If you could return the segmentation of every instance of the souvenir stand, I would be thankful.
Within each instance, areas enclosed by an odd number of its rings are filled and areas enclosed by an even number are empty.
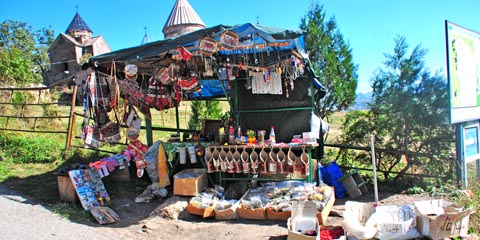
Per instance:
[[[90,68],[109,76],[119,85],[119,96],[127,100],[123,122],[129,128],[128,135],[134,152],[145,144],[132,144],[139,141],[136,137],[141,128],[134,125],[135,119],[144,118],[147,135],[146,146],[153,146],[151,108],[161,111],[175,108],[177,121],[177,134],[181,132],[178,121],[178,102],[186,100],[197,100],[213,98],[224,98],[228,100],[233,121],[219,132],[202,132],[198,142],[181,142],[179,134],[171,141],[162,143],[170,166],[170,176],[174,174],[175,168],[181,160],[180,149],[186,146],[195,146],[198,163],[210,173],[216,176],[221,185],[230,180],[271,180],[302,179],[310,182],[314,181],[316,151],[322,149],[320,120],[316,114],[316,101],[324,95],[324,88],[317,82],[309,64],[301,31],[278,29],[248,23],[243,25],[229,26],[220,25],[200,30],[171,39],[167,39],[92,57],[89,62]],[[247,143],[247,130],[253,130],[257,138],[255,143]],[[142,162],[136,161],[137,168],[142,168]],[[273,129],[275,134],[275,140],[269,136]]]

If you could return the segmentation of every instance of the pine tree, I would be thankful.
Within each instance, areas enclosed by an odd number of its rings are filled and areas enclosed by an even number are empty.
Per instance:
[[[343,38],[342,34],[338,28],[335,18],[333,16],[327,21],[325,12],[318,2],[311,4],[310,8],[305,17],[302,18],[299,28],[306,32],[305,40],[311,64],[314,71],[320,82],[326,89],[326,96],[317,102],[321,118],[327,117],[336,112],[348,109],[355,102],[355,93],[357,86],[357,67],[353,62],[351,50]]]

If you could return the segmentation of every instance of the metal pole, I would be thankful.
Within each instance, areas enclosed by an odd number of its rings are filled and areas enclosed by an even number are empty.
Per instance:
[[[456,134],[455,132],[456,150],[456,155],[457,159],[456,163],[457,171],[457,182],[460,188],[465,189],[467,188],[466,175],[467,174],[465,166],[466,166],[465,161],[465,159],[463,149],[464,144],[463,139],[463,130],[462,123],[456,123],[455,126]]]
[[[153,139],[152,126],[152,122],[151,118],[146,118],[145,120],[146,134],[147,145],[150,146],[154,145],[153,144]]]
[[[178,106],[175,106],[176,120],[177,135],[178,134],[180,134],[180,130],[179,115],[179,111]]]
[[[371,148],[372,164],[373,166],[374,186],[375,202],[377,206],[379,201],[378,198],[378,190],[377,181],[376,166],[375,153],[374,140],[374,136],[372,133],[370,136]]]

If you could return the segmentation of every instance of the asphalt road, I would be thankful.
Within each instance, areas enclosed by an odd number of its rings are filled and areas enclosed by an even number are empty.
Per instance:
[[[69,240],[86,239],[104,240],[111,239],[119,239],[112,235],[108,235],[100,229],[71,222],[51,212],[42,206],[31,202],[18,194],[0,185],[0,239],[22,240],[29,239],[41,240],[46,239],[50,240],[55,239]]]

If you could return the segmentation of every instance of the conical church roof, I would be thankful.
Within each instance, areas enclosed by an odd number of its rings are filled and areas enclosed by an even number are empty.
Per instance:
[[[180,25],[195,27],[198,29],[202,28],[202,29],[206,27],[204,23],[192,7],[187,0],[177,0],[171,12],[163,29],[164,35],[168,35],[169,31],[171,35],[171,29],[179,26]]]
[[[79,14],[78,12],[77,12],[74,17],[67,29],[65,33],[70,33],[79,32],[83,30],[93,33],[93,32],[88,26]]]
[[[151,41],[150,37],[146,34],[145,34],[141,42],[141,45],[148,43],[152,42]]]

